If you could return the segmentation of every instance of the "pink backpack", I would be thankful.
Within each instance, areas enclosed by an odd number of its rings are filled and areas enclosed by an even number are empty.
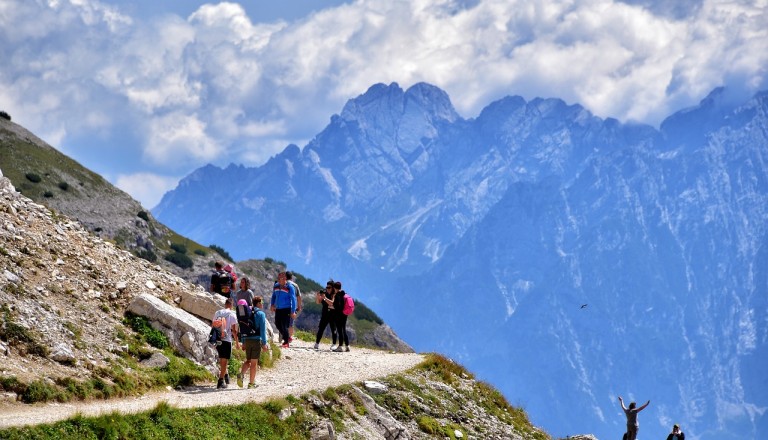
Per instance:
[[[344,304],[343,309],[342,311],[344,315],[350,315],[353,313],[355,305],[353,299],[350,295],[346,294],[345,293],[344,300]]]

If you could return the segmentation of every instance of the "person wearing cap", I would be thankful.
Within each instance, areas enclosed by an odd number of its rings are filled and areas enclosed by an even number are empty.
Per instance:
[[[260,355],[261,351],[269,351],[266,334],[266,317],[262,310],[263,304],[263,299],[260,295],[253,298],[253,319],[254,325],[260,330],[256,335],[247,336],[243,336],[243,349],[245,350],[246,360],[243,364],[240,372],[237,376],[237,383],[239,387],[243,388],[244,372],[249,369],[249,380],[248,389],[256,388],[255,378],[258,367],[262,365]]]
[[[221,330],[221,344],[216,346],[219,362],[220,371],[217,385],[217,389],[227,388],[229,381],[229,376],[227,372],[229,359],[231,358],[233,340],[237,348],[239,348],[238,333],[238,323],[235,313],[231,310],[232,306],[232,302],[231,298],[227,298],[223,309],[218,310],[214,315],[212,319],[213,325],[219,323]]]
[[[643,405],[637,408],[635,402],[631,402],[628,408],[624,406],[623,398],[619,395],[618,399],[625,414],[627,419],[627,440],[636,440],[639,428],[638,413],[644,409],[650,404],[650,399]]]
[[[685,440],[685,436],[683,432],[681,431],[679,426],[678,424],[674,424],[672,430],[672,432],[668,435],[667,440]]]
[[[286,271],[286,278],[287,282],[291,284],[294,288],[296,297],[296,314],[297,316],[301,313],[303,306],[301,291],[298,285],[293,280],[293,273],[290,271]],[[289,336],[292,341],[294,334],[295,322],[295,318],[291,318],[289,324]]]
[[[290,319],[296,317],[296,297],[294,288],[287,280],[285,272],[279,272],[277,281],[273,287],[273,292],[270,303],[270,309],[275,315],[275,324],[281,336],[282,342],[282,348],[288,348],[291,341],[289,333],[289,327]]]
[[[335,320],[332,312],[332,308],[334,297],[334,284],[333,280],[329,280],[326,285],[325,291],[318,291],[316,295],[316,302],[322,306],[320,321],[318,331],[316,335],[316,342],[313,349],[319,349],[320,342],[327,326],[330,326],[332,341],[331,350],[336,349],[337,336],[337,332]]]

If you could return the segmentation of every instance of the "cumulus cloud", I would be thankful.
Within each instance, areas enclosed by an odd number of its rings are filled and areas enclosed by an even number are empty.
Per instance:
[[[105,149],[133,150],[134,163],[116,162],[94,171],[118,173],[146,171],[184,174],[208,162],[244,162],[255,166],[291,143],[302,145],[326,125],[331,114],[339,112],[345,102],[377,82],[398,82],[403,88],[423,80],[446,90],[462,116],[472,117],[493,100],[506,96],[555,97],[581,104],[600,116],[657,124],[671,112],[697,103],[713,88],[724,85],[744,95],[767,88],[766,71],[768,64],[768,8],[764,1],[688,0],[675,6],[657,0],[430,0],[396,1],[361,0],[321,11],[295,22],[256,23],[238,3],[201,4],[189,17],[166,15],[142,21],[97,0],[49,1],[6,0],[0,4],[0,54],[7,62],[0,74],[0,81],[8,87],[0,95],[0,106],[40,136],[77,157],[78,147],[71,142],[95,137]]]
[[[180,178],[164,176],[151,173],[137,173],[131,174],[118,175],[115,181],[115,186],[129,194],[134,198],[142,203],[145,208],[154,208],[160,201],[163,195],[168,191],[176,187]]]

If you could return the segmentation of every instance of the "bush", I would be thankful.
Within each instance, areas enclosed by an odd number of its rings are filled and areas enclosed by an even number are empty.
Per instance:
[[[69,185],[67,182],[63,181],[62,181],[58,183],[58,186],[61,190],[66,191],[69,189]]]
[[[159,349],[163,349],[169,346],[169,342],[166,336],[161,332],[151,327],[147,318],[139,315],[131,314],[127,314],[126,318],[131,328],[142,336],[147,343]]]
[[[0,111],[0,117],[1,117],[9,121],[11,121],[11,117],[8,113],[4,111]]]
[[[142,210],[137,213],[137,215],[138,217],[148,222],[150,221],[148,213],[145,211]]]
[[[38,174],[29,172],[31,173],[26,173],[25,176],[28,180],[34,183],[38,183],[42,181],[42,179]]]
[[[218,253],[223,257],[229,261],[234,261],[234,259],[230,256],[228,252],[221,247],[214,244],[212,244],[208,246],[208,247]]]
[[[187,249],[185,245],[176,243],[172,243],[170,246],[173,251],[183,254],[187,254]]]
[[[55,195],[50,191],[45,191],[43,194],[44,197],[47,198],[51,198]]]
[[[197,255],[201,256],[205,256],[208,254],[202,249],[195,249],[194,252]]]
[[[186,255],[178,252],[174,252],[165,256],[166,260],[171,262],[184,269],[187,269],[193,267],[193,263],[191,259]]]
[[[135,252],[138,257],[146,260],[153,263],[157,261],[157,256],[152,250],[146,249],[139,249],[139,250]]]

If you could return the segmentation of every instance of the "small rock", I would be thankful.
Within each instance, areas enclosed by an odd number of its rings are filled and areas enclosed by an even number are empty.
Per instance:
[[[156,288],[156,285],[150,280],[148,280],[145,284],[145,285],[148,289],[152,290]]]
[[[170,359],[160,352],[155,352],[151,357],[140,362],[143,366],[151,368],[163,368],[170,363]]]
[[[69,346],[63,343],[59,343],[54,346],[49,357],[54,360],[61,363],[71,363],[75,361],[75,357],[74,354]]]
[[[282,410],[281,410],[279,414],[278,415],[279,420],[283,421],[285,420],[293,414],[294,410],[291,408],[286,408]]]
[[[374,381],[364,381],[363,385],[370,393],[375,394],[383,394],[388,390],[387,386],[381,383]]]
[[[462,439],[464,437],[463,433],[459,430],[454,430],[454,437],[457,439]]]
[[[17,283],[21,280],[18,276],[11,272],[7,270],[4,270],[4,275],[7,280],[12,283]]]
[[[116,286],[117,290],[122,292],[124,290],[127,288],[127,282],[123,281],[121,281],[116,284]]]

